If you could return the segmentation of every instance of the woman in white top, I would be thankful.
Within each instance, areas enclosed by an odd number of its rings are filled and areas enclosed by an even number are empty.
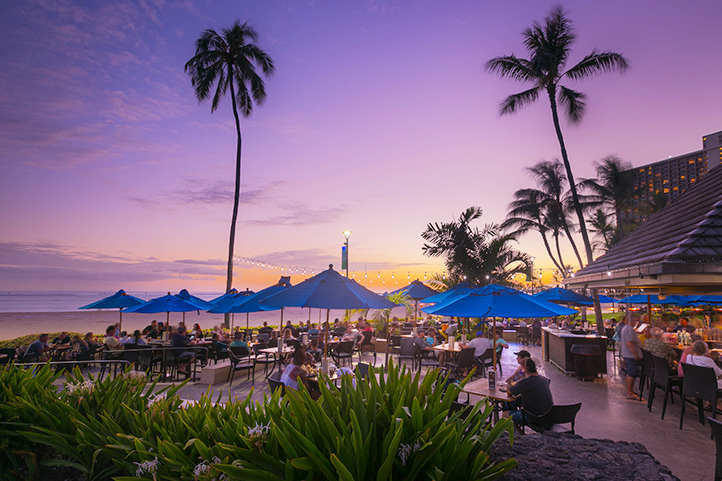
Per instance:
[[[717,381],[718,388],[722,389],[722,369],[716,364],[714,360],[707,356],[708,352],[707,342],[700,340],[693,342],[692,351],[686,358],[686,363],[698,366],[711,368],[714,370]]]
[[[294,389],[300,388],[298,382],[299,378],[304,385],[308,386],[305,371],[300,367],[307,362],[308,358],[303,345],[294,341],[295,349],[290,358],[290,361],[285,368],[281,376],[280,381],[285,385]]]

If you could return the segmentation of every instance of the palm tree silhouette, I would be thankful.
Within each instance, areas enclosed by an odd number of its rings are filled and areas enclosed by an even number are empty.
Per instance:
[[[549,100],[554,124],[580,230],[584,244],[588,263],[593,260],[593,253],[586,227],[580,202],[559,121],[558,105],[562,107],[563,111],[570,122],[577,123],[582,119],[586,109],[586,95],[559,84],[564,80],[580,80],[596,74],[617,70],[624,71],[628,66],[627,60],[620,54],[612,52],[600,52],[595,49],[574,66],[565,70],[573,42],[577,38],[572,25],[561,6],[554,6],[542,25],[537,22],[522,32],[523,39],[529,58],[521,58],[511,55],[496,57],[486,63],[486,69],[503,77],[534,85],[527,90],[508,96],[500,105],[501,115],[514,113],[537,100],[540,94],[546,93]]]
[[[196,48],[195,55],[185,64],[185,71],[190,77],[198,101],[202,102],[212,97],[211,113],[217,109],[221,98],[230,91],[231,100],[237,135],[234,204],[230,232],[228,256],[226,291],[231,289],[233,270],[233,260],[236,226],[239,204],[241,177],[241,161],[242,141],[239,110],[244,117],[249,117],[255,104],[261,105],[267,96],[263,79],[258,72],[259,67],[264,75],[269,76],[275,71],[271,57],[256,45],[258,34],[251,26],[236,20],[230,28],[223,29],[220,34],[212,29],[205,29],[195,43]]]
[[[626,210],[630,203],[634,193],[634,177],[631,171],[632,167],[631,163],[613,155],[594,163],[598,179],[584,179],[579,182],[579,186],[590,191],[591,195],[587,196],[591,205],[610,210],[614,215],[616,222],[617,240],[621,240],[625,235],[624,229]]]

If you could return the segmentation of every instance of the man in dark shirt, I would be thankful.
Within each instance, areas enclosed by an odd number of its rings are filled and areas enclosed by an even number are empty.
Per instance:
[[[195,352],[190,350],[186,351],[182,351],[179,349],[175,349],[174,352],[178,365],[178,373],[186,375],[188,374],[187,366],[195,357]],[[173,348],[185,347],[197,344],[193,341],[186,335],[186,328],[183,326],[179,326],[177,332],[173,337],[171,342]]]
[[[508,383],[507,389],[509,393],[515,396],[520,396],[524,409],[533,414],[538,415],[542,415],[549,411],[553,405],[553,399],[549,386],[550,380],[538,374],[535,363],[532,358],[521,359],[521,369],[524,374],[524,378],[514,384]],[[512,418],[518,427],[523,425],[522,411],[516,411],[512,413]]]
[[[37,340],[30,344],[26,351],[24,355],[24,360],[29,361],[37,361],[42,362],[47,361],[49,358],[48,352],[52,349],[48,345],[48,334],[41,334]]]

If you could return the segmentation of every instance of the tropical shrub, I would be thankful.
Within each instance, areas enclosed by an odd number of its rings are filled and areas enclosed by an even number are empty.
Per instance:
[[[39,397],[15,386],[9,406],[3,406],[0,427],[38,451],[40,465],[73,467],[87,479],[137,479],[174,480],[179,479],[340,480],[494,479],[517,465],[514,459],[495,464],[489,460],[488,449],[504,432],[513,433],[509,419],[490,425],[491,407],[484,402],[463,413],[449,414],[452,403],[459,397],[460,385],[447,382],[435,369],[423,377],[391,365],[386,377],[370,372],[367,378],[343,376],[339,388],[322,376],[320,384],[321,398],[315,402],[304,388],[288,391],[283,398],[278,391],[261,403],[251,400],[252,392],[243,400],[221,402],[220,396],[214,400],[205,394],[197,403],[183,403],[177,393],[179,386],[157,391],[141,374],[129,373],[100,381],[77,371],[69,377],[59,396],[46,369],[38,371],[46,392],[43,407],[30,401]],[[28,378],[28,371],[12,369],[15,375]],[[13,423],[5,414],[13,411]]]

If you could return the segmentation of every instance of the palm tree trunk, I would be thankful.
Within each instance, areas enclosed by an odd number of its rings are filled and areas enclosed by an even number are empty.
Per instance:
[[[555,96],[556,90],[556,86],[550,86],[547,91],[550,102],[555,130],[559,141],[562,157],[567,176],[575,210],[579,221],[579,227],[586,253],[588,263],[593,262],[593,253],[586,226],[573,175],[567,153],[559,121]],[[604,335],[604,329],[601,310],[597,289],[592,289],[592,296],[594,303],[594,307],[597,330],[600,335]]]
[[[235,91],[233,82],[231,79],[230,84],[231,97],[237,133],[237,148],[235,178],[234,203],[230,230],[226,290],[227,293],[232,287],[233,273],[233,262],[236,227],[239,206],[241,171],[241,159],[242,139],[240,125],[240,121],[237,109]],[[229,327],[230,317],[229,313],[224,315],[224,324],[227,329]],[[230,71],[229,72],[229,79],[233,78]]]
[[[575,241],[574,241],[568,226],[565,221],[563,227],[563,228],[576,256],[579,263],[580,268],[584,267],[584,264],[576,245]]]
[[[566,276],[567,272],[566,271],[566,267],[563,261],[562,255],[560,249],[559,237],[559,233],[557,231],[554,235],[556,249],[562,269],[561,270],[562,275]]]
[[[545,233],[544,233],[540,231],[540,236],[541,234],[546,249],[549,256],[553,262],[555,266],[561,272],[565,271],[564,270],[563,268],[553,255],[549,245],[548,240],[546,237]]]

